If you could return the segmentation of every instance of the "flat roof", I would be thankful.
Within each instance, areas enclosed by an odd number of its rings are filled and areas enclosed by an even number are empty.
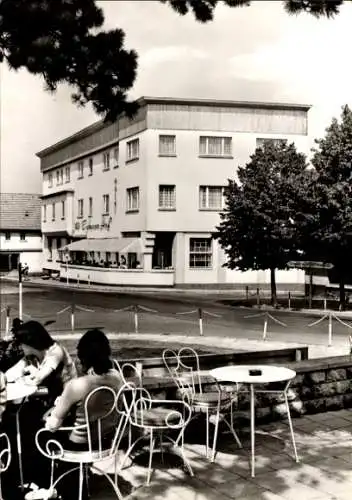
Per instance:
[[[159,97],[143,96],[136,100],[140,107],[146,106],[148,104],[199,106],[230,108],[266,109],[308,111],[313,106],[308,104],[286,103],[273,102],[221,100],[215,99],[184,98],[166,97]],[[103,119],[101,119],[52,145],[36,153],[39,158],[45,157],[47,155],[94,133],[108,125]]]

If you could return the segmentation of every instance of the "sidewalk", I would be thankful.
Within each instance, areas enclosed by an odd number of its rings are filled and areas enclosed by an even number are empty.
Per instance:
[[[179,461],[166,454],[164,464],[156,459],[155,468],[150,487],[145,486],[147,456],[138,457],[130,468],[121,472],[119,484],[125,497],[129,493],[128,499],[181,500],[298,500],[350,500],[352,495],[352,410],[345,410],[314,415],[293,419],[296,441],[300,462],[296,463],[292,457],[292,449],[289,437],[289,429],[285,420],[258,427],[256,435],[256,478],[250,478],[249,464],[250,442],[248,429],[240,429],[239,434],[244,447],[239,449],[230,434],[220,433],[215,464],[209,463],[204,456],[204,445],[185,441],[186,455],[191,464],[194,474],[193,479],[183,471]],[[108,492],[107,488],[100,492],[96,500],[110,500],[114,498],[112,492]],[[101,488],[107,483],[100,481]]]

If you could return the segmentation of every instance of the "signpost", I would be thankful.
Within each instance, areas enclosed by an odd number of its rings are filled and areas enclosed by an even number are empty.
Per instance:
[[[22,308],[22,296],[23,292],[22,287],[23,286],[22,281],[22,274],[23,272],[21,263],[18,263],[18,270],[19,288],[19,319],[22,320],[23,313]]]
[[[288,268],[302,269],[307,271],[309,275],[309,308],[312,308],[313,284],[313,275],[312,273],[313,269],[329,269],[333,268],[333,264],[329,263],[322,262],[316,261],[288,261]]]

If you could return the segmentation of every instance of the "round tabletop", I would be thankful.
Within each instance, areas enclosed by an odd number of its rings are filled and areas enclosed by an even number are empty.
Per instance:
[[[6,389],[7,397],[7,401],[13,401],[22,399],[33,394],[37,391],[37,386],[27,384],[23,381],[17,381],[15,382],[7,383]]]
[[[268,365],[237,365],[235,366],[225,366],[214,369],[209,372],[217,381],[238,383],[259,384],[287,381],[293,379],[296,375],[295,371],[285,367]],[[261,374],[250,374],[251,370],[256,371],[261,371]]]

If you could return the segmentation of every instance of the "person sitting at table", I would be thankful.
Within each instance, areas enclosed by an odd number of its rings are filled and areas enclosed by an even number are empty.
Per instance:
[[[0,371],[5,372],[10,368],[16,364],[19,360],[23,358],[24,354],[18,341],[16,336],[19,328],[24,322],[18,318],[14,318],[12,324],[11,332],[12,336],[11,336],[10,340],[0,340]]]
[[[6,390],[6,380],[5,376],[3,372],[0,372],[0,425],[2,421],[2,416],[6,408],[7,397]]]
[[[102,386],[111,387],[117,393],[123,385],[123,381],[114,366],[111,356],[111,350],[109,341],[105,334],[99,329],[93,329],[87,331],[80,339],[77,346],[77,355],[82,368],[82,375],[68,382],[61,396],[56,400],[55,405],[47,417],[45,427],[49,430],[54,432],[60,427],[67,424],[77,426],[85,424],[85,412],[84,407],[86,398],[93,390]],[[57,438],[66,449],[78,451],[83,450],[88,450],[88,439],[87,430],[76,428],[68,436],[61,432],[57,433]],[[115,433],[119,417],[118,412],[112,412],[110,416],[103,419],[101,432],[104,444],[110,446]],[[60,493],[64,499],[69,498],[74,488],[77,488],[77,483],[73,483],[76,478],[69,480],[72,474],[61,484]],[[105,404],[101,398],[98,404],[93,402],[89,409],[90,416],[94,422],[102,413]],[[92,447],[97,444],[98,436],[94,435],[94,425],[92,431]],[[111,404],[111,395],[107,393],[106,405]],[[61,464],[62,467],[72,468],[73,464]]]
[[[20,346],[24,354],[23,358],[15,365],[6,372],[7,381],[11,382],[26,375],[26,382],[47,387],[49,395],[49,399],[48,403],[51,404],[61,393],[66,383],[77,376],[76,368],[74,363],[66,348],[54,340],[42,324],[36,321],[31,320],[26,322],[19,326],[16,332],[16,339]]]

